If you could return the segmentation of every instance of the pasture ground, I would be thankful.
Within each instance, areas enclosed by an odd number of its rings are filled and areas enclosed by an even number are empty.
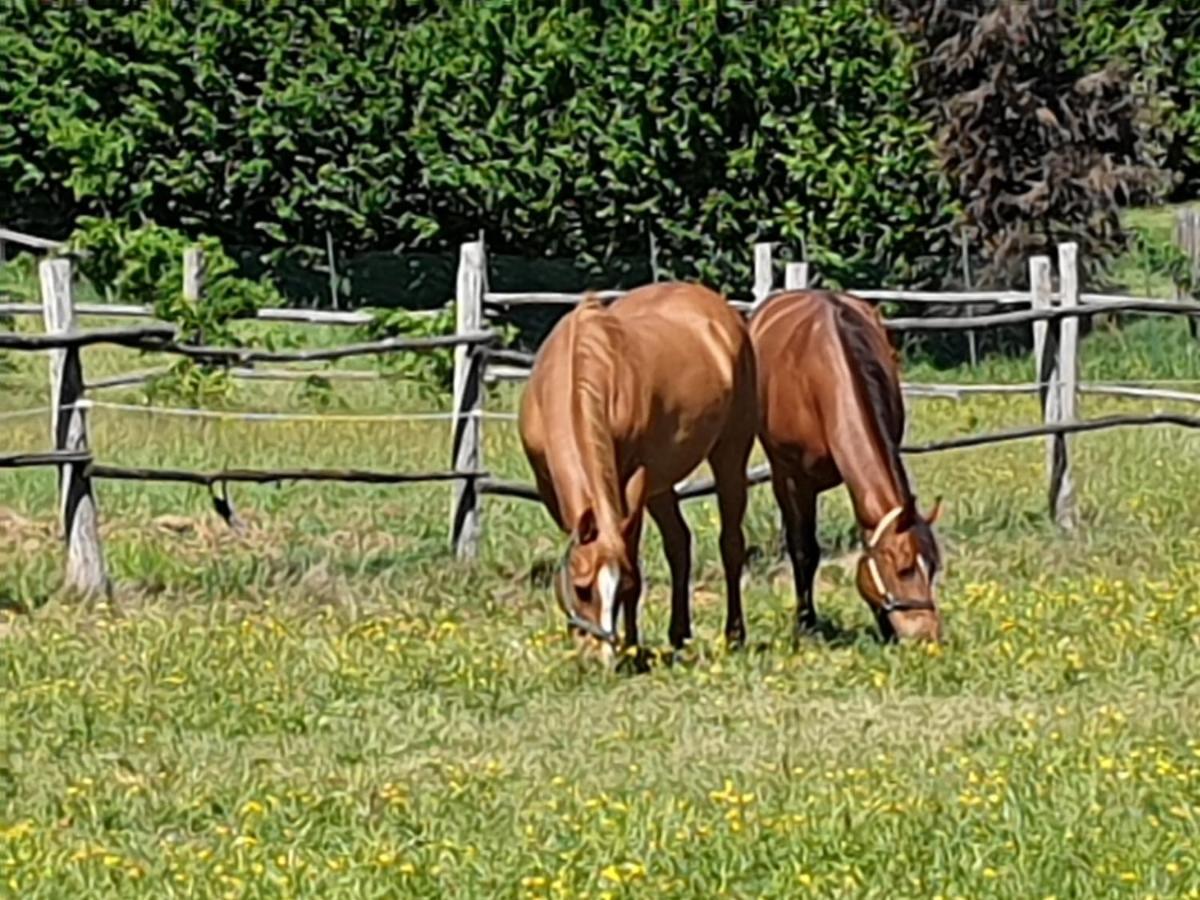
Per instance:
[[[114,604],[79,605],[57,595],[61,569],[52,472],[0,473],[0,814],[0,891],[24,898],[82,896],[798,897],[1200,897],[1200,503],[1200,435],[1163,427],[1086,435],[1071,441],[1083,524],[1077,537],[1058,535],[1045,520],[1044,444],[1024,442],[909,460],[924,502],[945,494],[945,646],[881,647],[842,563],[855,548],[848,506],[841,492],[825,500],[819,608],[827,633],[792,650],[788,637],[792,600],[787,567],[770,555],[748,573],[749,651],[728,655],[718,640],[722,610],[712,502],[692,503],[686,514],[698,533],[697,641],[683,659],[631,678],[579,665],[573,657],[547,592],[529,586],[533,563],[558,554],[562,541],[538,506],[489,499],[484,561],[467,568],[446,555],[447,489],[307,485],[233,489],[246,533],[227,530],[200,489],[106,482],[98,486],[107,558],[119,590]],[[335,465],[412,469],[447,465],[447,423],[216,423],[95,410],[92,442],[104,460],[159,465]],[[1200,355],[1181,322],[1144,323],[1084,340],[1084,378],[1200,378]],[[919,440],[1037,420],[1031,396],[914,401],[910,436]],[[330,411],[383,412],[440,406],[401,383],[337,385]],[[45,403],[44,359],[8,359],[0,407],[11,411]],[[666,592],[657,536],[649,528],[644,636],[652,646],[665,646]],[[312,396],[286,385],[245,384],[229,408],[313,410]],[[512,423],[487,423],[486,464],[500,476],[527,478]],[[1029,360],[991,360],[974,372],[909,371],[912,380],[1029,380]],[[0,452],[46,447],[45,415],[0,423]],[[767,490],[756,491],[747,523],[751,542],[773,548],[776,519]],[[147,365],[131,353],[89,349],[89,376]],[[1087,416],[1155,405],[1083,397]],[[514,409],[515,391],[492,395],[491,410]]]

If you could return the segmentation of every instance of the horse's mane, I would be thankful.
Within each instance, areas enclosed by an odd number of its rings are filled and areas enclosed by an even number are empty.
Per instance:
[[[884,456],[905,502],[913,496],[906,470],[900,455],[898,442],[904,430],[904,408],[895,374],[895,352],[887,340],[877,313],[869,317],[853,307],[849,301],[835,294],[829,294],[837,333],[844,351],[850,363],[849,368],[860,404],[865,407],[865,414],[884,450]]]
[[[602,524],[615,525],[623,509],[613,442],[608,414],[617,346],[616,325],[596,295],[587,294],[573,314],[570,347],[570,379],[566,389],[571,392],[572,425],[582,466],[596,507],[594,512]]]

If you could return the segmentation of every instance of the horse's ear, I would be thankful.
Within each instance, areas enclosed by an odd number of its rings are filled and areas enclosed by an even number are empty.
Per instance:
[[[939,519],[943,508],[942,501],[943,498],[940,496],[935,499],[934,505],[928,514],[924,517],[928,525],[932,525]]]
[[[595,540],[598,536],[598,528],[595,514],[592,508],[588,507],[583,512],[578,519],[575,530],[575,536],[578,544],[582,545],[587,544]]]

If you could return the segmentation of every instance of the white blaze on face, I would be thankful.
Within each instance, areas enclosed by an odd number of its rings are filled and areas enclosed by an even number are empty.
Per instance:
[[[609,631],[614,631],[616,626],[615,617],[615,604],[620,575],[617,563],[609,562],[601,568],[597,578],[597,587],[599,592],[601,605],[601,616],[600,623],[601,627]]]

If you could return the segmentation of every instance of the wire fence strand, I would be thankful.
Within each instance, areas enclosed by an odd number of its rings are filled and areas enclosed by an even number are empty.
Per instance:
[[[293,413],[265,411],[243,411],[143,405],[94,400],[83,400],[75,406],[81,409],[96,409],[164,416],[261,422],[308,422],[341,424],[422,421],[446,421],[473,416],[502,421],[515,421],[516,414],[483,411],[477,412],[456,413],[452,411],[431,411],[385,414],[349,414]]]

